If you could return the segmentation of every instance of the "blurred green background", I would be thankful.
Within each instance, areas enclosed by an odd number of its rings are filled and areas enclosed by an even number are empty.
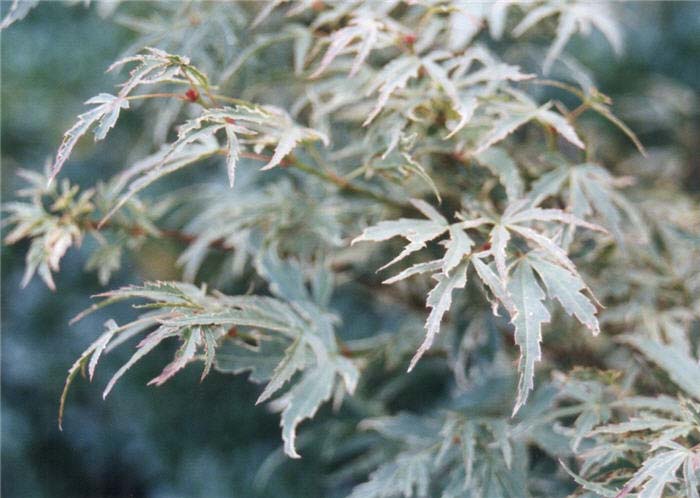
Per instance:
[[[259,390],[240,376],[226,376],[214,372],[203,384],[198,382],[199,371],[189,368],[159,389],[144,386],[168,359],[172,351],[158,351],[130,371],[107,401],[101,399],[101,386],[129,353],[127,347],[107,356],[93,383],[78,381],[70,394],[62,433],[57,426],[58,401],[68,367],[95,336],[107,316],[99,313],[69,328],[68,320],[89,304],[88,296],[102,290],[95,276],[82,271],[85,262],[79,251],[70,250],[56,279],[58,293],[51,293],[37,278],[20,290],[27,244],[2,248],[2,496],[6,498],[43,497],[188,497],[310,497],[343,495],[328,478],[330,469],[310,447],[301,461],[285,461],[271,477],[254,486],[255,474],[281,443],[277,416],[253,405]],[[41,169],[88,98],[110,87],[115,81],[103,72],[129,42],[132,33],[80,4],[69,7],[59,2],[42,2],[28,17],[2,33],[2,196],[6,202],[21,185],[15,173],[18,167]],[[617,59],[600,37],[572,42],[568,48],[590,68],[601,91],[611,95],[646,144],[665,161],[684,161],[684,178],[674,178],[693,190],[700,190],[700,150],[698,110],[678,108],[670,128],[651,121],[642,99],[630,95],[647,95],[654,82],[661,82],[661,98],[664,85],[680,85],[683,91],[700,94],[700,2],[631,2],[625,6],[626,53]],[[104,142],[82,141],[64,173],[75,182],[88,185],[122,167],[108,151],[128,148],[138,133],[134,121],[127,120]],[[176,254],[168,245],[150,244],[137,256],[126,260],[110,287],[165,275]],[[674,174],[635,166],[634,174]],[[130,314],[127,306],[110,312],[117,320]],[[320,429],[326,411],[313,424]],[[3,13],[10,4],[2,1]],[[625,141],[610,129],[616,140]]]

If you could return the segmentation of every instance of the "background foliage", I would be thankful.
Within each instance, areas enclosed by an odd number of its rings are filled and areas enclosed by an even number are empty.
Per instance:
[[[356,398],[347,397],[339,413],[325,406],[300,434],[301,461],[282,457],[277,415],[253,405],[261,390],[237,376],[214,372],[199,384],[200,369],[186,368],[157,390],[143,386],[172,359],[173,349],[156,350],[126,375],[104,403],[99,390],[129,357],[128,348],[118,348],[103,358],[94,383],[76,382],[67,405],[63,433],[56,428],[58,400],[66,371],[110,317],[122,324],[135,317],[128,305],[98,311],[69,329],[66,322],[86,306],[88,295],[104,291],[99,274],[81,271],[98,242],[86,240],[81,251],[69,250],[54,278],[58,293],[53,294],[36,278],[20,291],[28,242],[3,248],[2,496],[347,496],[382,496],[380,487],[361,484],[379,463],[389,464],[374,477],[400,492],[413,475],[418,493],[425,481],[433,494],[437,485],[427,470],[438,452],[446,462],[462,460],[449,447],[421,456],[421,450],[455,439],[486,496],[522,496],[517,484],[527,470],[530,492],[536,496],[565,496],[577,488],[556,460],[596,481],[606,481],[619,488],[641,464],[650,440],[673,465],[686,455],[671,440],[697,445],[696,377],[684,377],[697,362],[697,297],[681,295],[697,283],[698,149],[698,5],[693,3],[640,3],[621,6],[626,50],[616,58],[600,33],[574,38],[565,51],[590,69],[598,89],[613,97],[613,109],[637,132],[650,153],[644,159],[611,123],[586,113],[580,125],[592,130],[594,156],[617,175],[634,175],[640,190],[633,202],[658,224],[651,229],[664,251],[649,256],[656,275],[643,268],[612,266],[591,285],[607,307],[602,316],[603,337],[591,339],[581,330],[547,334],[544,345],[547,374],[537,378],[537,389],[514,424],[507,426],[515,392],[515,366],[502,356],[503,346],[493,324],[489,315],[456,323],[453,340],[467,330],[456,364],[474,377],[452,376],[453,362],[427,355],[409,377],[404,370],[422,337],[424,294],[402,287],[403,300],[414,299],[417,310],[407,321],[403,309],[383,305],[351,281],[340,283],[330,307],[345,319],[336,331],[345,341],[367,336],[367,331],[400,331],[405,340],[388,342],[382,368],[370,369]],[[167,27],[174,7],[145,3],[125,5],[118,18],[103,5],[69,7],[47,1],[2,33],[2,108],[3,200],[10,201],[25,183],[15,174],[19,166],[39,172],[87,98],[111,88],[116,79],[101,72],[139,37],[134,31]],[[231,233],[262,225],[287,254],[311,254],[348,236],[333,221],[334,200],[322,189],[307,184],[308,211],[299,213],[293,201],[298,185],[284,178],[288,170],[269,172],[280,180],[263,197],[288,218],[270,217],[258,194],[247,199],[244,192],[256,184],[255,163],[241,159],[233,192],[212,187],[197,198],[204,206],[221,205],[221,211],[188,225],[194,237],[218,237],[227,213],[243,213],[248,221]],[[61,176],[87,188],[150,152],[151,133],[172,139],[156,121],[144,128],[149,112],[125,112],[106,142],[81,141]],[[136,251],[127,251],[108,288],[146,280],[182,278],[176,262],[183,247],[182,240],[135,237],[140,243]],[[229,295],[247,291],[250,266],[241,275],[221,273],[224,268],[240,268],[214,254],[201,270],[204,277]],[[225,186],[225,173],[214,167],[196,168],[154,184],[147,198],[154,199],[192,184],[193,177]],[[521,44],[508,40],[510,55],[535,73],[544,54],[536,35]],[[151,44],[190,56],[207,71],[206,57],[197,54],[196,32]],[[238,75],[254,99],[257,65],[288,60],[289,53],[272,47]],[[519,426],[551,409],[554,397],[562,415],[555,428]],[[398,252],[384,245],[358,275],[379,282],[371,273]],[[497,438],[507,430],[533,431],[536,444],[509,444]],[[611,416],[610,422],[639,423],[637,427],[612,425],[593,438],[582,438]],[[129,216],[146,227],[155,210],[132,209]],[[639,321],[626,347],[611,339]],[[539,89],[538,99],[557,98],[574,105],[564,93]],[[144,26],[134,22],[162,9],[163,20]],[[636,276],[634,301],[615,301],[629,291],[629,274]],[[573,449],[602,448],[577,462],[570,457]],[[199,264],[193,249],[184,267],[193,276]],[[627,231],[629,222],[607,218],[606,227]],[[686,471],[685,486],[672,496],[690,496],[692,481]],[[189,215],[176,205],[171,223],[175,226]],[[433,204],[430,185],[415,187]],[[630,375],[655,364],[661,367],[647,375]],[[498,490],[489,487],[489,472],[497,476]],[[233,240],[244,254],[250,240]],[[605,467],[624,453],[623,466]],[[552,40],[543,27],[543,48]],[[285,82],[284,72],[267,76]],[[675,371],[686,360],[690,370]],[[572,370],[577,364],[594,370]],[[497,462],[484,471],[484,461]]]

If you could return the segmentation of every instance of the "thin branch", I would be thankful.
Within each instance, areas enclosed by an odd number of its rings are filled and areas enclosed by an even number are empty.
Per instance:
[[[283,167],[291,167],[320,178],[325,181],[334,185],[343,191],[363,197],[372,199],[393,208],[402,209],[407,209],[411,206],[384,196],[377,192],[366,188],[336,174],[328,170],[322,170],[312,166],[302,161],[295,156],[290,155],[281,161],[280,165]],[[270,156],[245,151],[241,151],[240,156],[246,158],[265,162],[269,162]],[[226,152],[222,149],[222,154]]]
[[[161,237],[189,244],[195,241],[196,237],[176,229],[163,229],[157,228],[157,232],[154,233],[147,230],[143,227],[139,225],[127,225],[119,224],[108,221],[101,225],[92,220],[87,220],[84,224],[84,228],[88,231],[93,231],[98,232],[104,229],[122,230],[135,237],[150,236],[157,238]],[[209,247],[225,251],[232,248],[227,246],[223,238],[212,241],[209,245]]]
[[[561,89],[573,94],[577,96],[580,100],[585,101],[587,100],[587,96],[579,89],[572,85],[558,81],[554,80],[546,79],[535,79],[526,81],[526,83],[553,87]]]
[[[390,207],[401,209],[405,209],[411,207],[406,204],[394,200],[384,196],[379,193],[361,186],[342,177],[330,171],[324,171],[313,167],[299,160],[297,157],[290,156],[289,166],[322,179],[337,186],[340,190],[374,200]]]
[[[125,100],[137,100],[159,98],[177,98],[181,100],[187,100],[183,94],[177,93],[152,93],[148,94],[142,94],[129,96],[125,97]]]

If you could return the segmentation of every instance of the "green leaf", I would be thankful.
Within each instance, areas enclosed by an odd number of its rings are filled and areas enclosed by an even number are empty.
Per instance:
[[[50,181],[56,177],[69,157],[74,147],[80,138],[87,133],[90,128],[96,124],[94,132],[96,141],[104,139],[107,133],[115,124],[122,109],[129,109],[129,101],[123,97],[102,93],[84,102],[88,105],[97,105],[93,109],[78,116],[78,120],[65,134],[57,152],[55,159],[51,168]]]
[[[88,372],[90,381],[92,381],[96,367],[102,354],[106,347],[117,332],[119,332],[119,328],[114,320],[109,319],[105,324],[105,326],[108,330],[91,346],[88,350],[93,349],[88,366]]]
[[[363,123],[363,126],[368,126],[386,105],[392,94],[401,88],[405,88],[410,80],[417,77],[421,64],[421,60],[413,55],[403,55],[385,65],[375,77],[373,83],[367,91],[367,96],[379,90],[379,95],[374,107],[369,114]]]
[[[634,418],[628,421],[615,424],[610,424],[599,427],[595,429],[594,434],[626,434],[631,432],[646,431],[657,431],[670,427],[668,426],[679,425],[678,421],[665,418],[661,418],[649,416],[646,416],[642,418]]]
[[[512,299],[503,280],[498,277],[491,267],[485,264],[480,257],[476,256],[470,259],[478,275],[482,281],[491,291],[498,301],[492,303],[493,314],[496,315],[498,302],[502,303],[508,312],[513,316],[517,313],[514,306]]]
[[[411,219],[402,218],[398,220],[388,221],[381,221],[376,225],[365,229],[362,234],[353,240],[352,244],[362,241],[384,241],[397,236],[401,236],[410,242],[399,255],[383,266],[380,270],[392,265],[403,259],[412,253],[426,247],[426,243],[438,237],[448,230],[448,225],[431,220]]]
[[[218,346],[214,366],[219,372],[236,374],[250,370],[249,380],[256,383],[262,383],[268,381],[283,358],[285,353],[286,342],[278,339],[259,339],[257,346],[251,346],[245,343],[234,340],[226,340]]]
[[[105,324],[108,330],[98,337],[80,356],[73,364],[69,370],[60,399],[58,418],[59,429],[62,429],[62,421],[68,392],[71,384],[75,377],[89,359],[89,377],[92,381],[96,364],[105,348],[118,330],[112,319]]]
[[[636,348],[652,361],[665,371],[673,382],[691,396],[700,400],[700,366],[696,360],[690,356],[689,352],[639,335],[627,335],[623,339],[626,343],[630,344]]]
[[[668,451],[661,452],[645,461],[643,465],[630,481],[626,482],[625,489],[631,490],[641,486],[637,496],[640,498],[662,498],[665,489],[668,485],[677,481],[676,473],[681,467],[686,459],[694,457],[690,452],[684,449],[672,449]]]
[[[683,475],[686,493],[689,498],[700,498],[700,480],[697,461],[698,457],[697,455],[693,456],[692,455],[685,459],[683,466]]]
[[[202,373],[200,377],[200,382],[204,380],[208,375],[216,359],[217,339],[221,334],[221,330],[215,327],[202,327],[201,329],[202,337],[204,345],[205,363]]]
[[[307,362],[306,344],[300,339],[296,339],[284,353],[284,357],[275,368],[267,385],[256,401],[256,404],[260,404],[268,399],[288,381],[291,379],[295,372],[305,369]]]
[[[229,179],[229,184],[231,188],[234,188],[236,168],[239,157],[239,143],[235,132],[235,128],[229,123],[226,123],[225,128],[227,139],[227,153],[226,157],[227,171]]]
[[[526,123],[536,118],[541,109],[534,108],[520,111],[514,110],[508,113],[504,113],[500,118],[494,121],[492,127],[484,135],[480,137],[478,142],[473,152],[476,157],[487,150],[496,143],[502,140]]]
[[[619,496],[618,491],[613,491],[609,489],[604,486],[587,480],[572,471],[560,460],[559,462],[562,467],[575,481],[578,484],[587,490],[595,493],[600,496],[608,498],[615,498]]]
[[[399,273],[398,274],[383,281],[384,284],[391,284],[410,277],[414,275],[435,271],[442,268],[443,264],[443,260],[435,260],[423,263],[417,263]]]
[[[537,114],[537,119],[553,128],[562,136],[571,143],[581,149],[585,149],[585,145],[578,136],[573,126],[561,115],[548,110],[542,110]]]
[[[449,227],[450,239],[445,242],[446,252],[443,261],[442,269],[443,273],[448,274],[456,267],[457,267],[464,257],[469,254],[474,243],[472,239],[467,235],[465,231],[457,226],[453,225]]]
[[[351,20],[349,25],[334,32],[330,38],[330,45],[317,69],[310,77],[315,78],[319,76],[339,54],[351,44],[355,40],[359,38],[358,46],[352,48],[357,54],[350,71],[349,76],[352,77],[358,72],[362,64],[376,44],[379,38],[380,30],[385,25],[381,22],[376,20],[369,16],[367,11],[366,15],[359,16]]]
[[[593,304],[582,292],[586,287],[581,279],[567,270],[544,259],[536,254],[530,253],[527,260],[540,276],[546,287],[549,298],[558,300],[569,315],[576,318],[596,335],[601,331],[596,315],[596,309]]]
[[[132,366],[156,347],[165,339],[169,337],[176,336],[178,332],[176,328],[164,326],[161,326],[149,335],[137,345],[137,350],[125,364],[117,370],[108,383],[103,392],[103,398],[106,398],[117,382]]]
[[[148,382],[148,385],[154,385],[159,386],[163,384],[180,370],[184,368],[194,357],[201,339],[201,330],[198,328],[193,328],[184,332],[184,342],[177,352],[173,361],[165,367],[161,374]]]
[[[463,289],[466,285],[468,261],[459,264],[449,275],[444,273],[433,276],[438,282],[429,293],[426,302],[426,306],[432,308],[425,325],[426,333],[426,337],[411,360],[408,370],[410,372],[426,351],[431,347],[435,337],[438,333],[440,328],[440,323],[444,315],[450,308],[452,301],[452,292],[456,289]]]
[[[490,147],[476,156],[476,160],[483,166],[491,170],[493,174],[497,175],[502,185],[505,187],[508,198],[512,201],[521,198],[524,190],[524,185],[517,166],[511,157],[503,148],[497,147]]]
[[[277,252],[273,247],[266,250],[261,250],[256,262],[257,272],[269,282],[272,293],[281,298],[291,302],[300,301],[310,301],[310,295],[304,283],[304,279],[299,262],[290,259],[284,260],[280,259]]]
[[[517,397],[513,412],[515,415],[525,403],[529,392],[534,386],[535,363],[541,359],[541,352],[540,348],[542,324],[550,322],[550,315],[543,303],[545,295],[536,280],[531,265],[525,260],[520,260],[512,276],[508,289],[513,301],[517,314],[510,320],[515,329],[515,341],[521,352],[519,363],[520,378]]]
[[[292,458],[301,458],[295,449],[296,432],[297,426],[305,419],[313,417],[321,404],[330,399],[333,389],[336,372],[332,364],[320,364],[316,367],[305,372],[300,382],[293,387],[285,401],[286,406],[282,414],[281,422],[285,453]]]
[[[280,139],[269,162],[260,169],[263,170],[268,170],[280,164],[285,157],[294,149],[298,142],[302,140],[304,136],[301,130],[297,128],[293,128],[283,135]]]
[[[507,245],[510,238],[510,232],[500,223],[494,225],[491,231],[489,239],[491,246],[491,252],[493,256],[498,274],[503,284],[505,285],[507,278],[507,274],[506,261],[507,257],[506,250]]]
[[[348,498],[381,498],[393,496],[414,497],[420,497],[427,496],[430,480],[428,471],[431,457],[428,452],[420,452],[412,454],[407,452],[401,454],[395,461],[391,461],[384,464],[371,474],[368,482],[356,486]]]
[[[619,28],[612,14],[610,6],[603,4],[593,5],[586,2],[547,2],[528,12],[513,31],[514,36],[518,37],[546,18],[556,14],[559,16],[555,39],[548,51],[543,66],[543,73],[548,74],[553,63],[559,56],[570,39],[577,31],[588,32],[592,24],[600,30],[617,53],[621,52],[622,40]]]

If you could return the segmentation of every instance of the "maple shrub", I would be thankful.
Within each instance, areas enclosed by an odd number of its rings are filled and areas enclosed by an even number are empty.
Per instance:
[[[148,384],[161,385],[184,368],[243,375],[261,387],[258,403],[280,413],[281,447],[288,458],[301,458],[305,448],[326,444],[325,456],[352,497],[481,497],[574,496],[700,498],[700,365],[698,355],[700,296],[700,213],[697,200],[679,181],[656,182],[653,173],[664,168],[661,157],[645,147],[582,63],[566,50],[572,40],[624,51],[618,4],[582,1],[277,1],[265,2],[166,2],[135,6],[116,2],[100,5],[106,18],[116,15],[138,35],[108,70],[117,86],[90,98],[43,171],[22,170],[27,186],[5,205],[6,245],[29,239],[24,285],[36,275],[52,289],[62,256],[92,238],[87,266],[106,287],[126,252],[139,251],[148,240],[167,239],[179,248],[179,280],[143,282],[103,292],[75,321],[120,301],[134,302],[133,321],[110,321],[69,369],[58,420],[81,371],[91,380],[101,357],[115,348],[133,348],[133,354],[104,387],[106,397],[132,366],[156,348],[177,344],[173,359]],[[127,163],[127,151],[109,150],[124,157],[124,169],[89,188],[78,188],[64,170],[76,145],[105,140],[131,112],[146,153]],[[2,26],[22,18],[34,2],[14,1]],[[327,404],[330,421],[320,431],[311,419]],[[185,188],[162,189],[170,174],[187,180]],[[150,9],[162,22],[147,22]],[[421,392],[404,403],[405,392]]]

